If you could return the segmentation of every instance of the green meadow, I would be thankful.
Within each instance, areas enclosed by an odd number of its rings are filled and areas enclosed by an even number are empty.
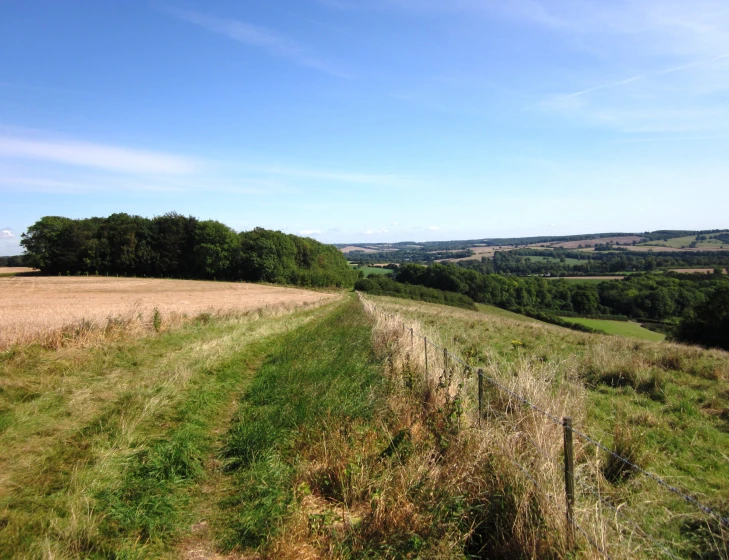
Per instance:
[[[596,319],[566,317],[562,317],[563,320],[600,330],[610,335],[615,335],[652,341],[662,341],[666,339],[664,334],[651,331],[642,327],[637,323],[630,321],[616,321]]]

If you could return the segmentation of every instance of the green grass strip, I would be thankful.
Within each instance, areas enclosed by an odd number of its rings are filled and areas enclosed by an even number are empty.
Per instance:
[[[262,367],[242,400],[237,417],[227,439],[225,456],[237,482],[238,491],[222,504],[230,511],[228,527],[223,538],[224,548],[258,548],[275,535],[294,504],[294,485],[297,439],[319,425],[325,419],[347,421],[372,418],[381,395],[382,377],[371,346],[371,325],[357,301],[351,301],[346,306],[317,323],[310,324],[286,336],[277,351]]]

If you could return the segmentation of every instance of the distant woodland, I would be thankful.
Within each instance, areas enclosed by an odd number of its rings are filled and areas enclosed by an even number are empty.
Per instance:
[[[488,273],[472,268],[450,264],[435,264],[428,266],[405,264],[396,269],[395,280],[384,277],[372,277],[357,282],[355,288],[372,293],[414,298],[417,292],[413,287],[423,287],[464,296],[469,299],[458,301],[459,307],[470,301],[492,305],[545,320],[556,320],[560,317],[588,317],[621,320],[633,319],[665,332],[680,341],[729,349],[729,278],[718,269],[714,274],[640,273],[629,276],[622,280],[593,283],[576,282],[532,276],[522,277]],[[451,298],[442,295],[442,303],[449,303]]]
[[[291,284],[308,287],[352,287],[358,274],[351,269],[342,253],[333,246],[320,243],[312,239],[259,228],[239,233],[222,223],[212,220],[201,220],[171,212],[151,219],[120,213],[103,218],[73,219],[55,216],[45,216],[28,228],[20,241],[26,252],[22,263],[52,275],[115,275],[264,282]]]

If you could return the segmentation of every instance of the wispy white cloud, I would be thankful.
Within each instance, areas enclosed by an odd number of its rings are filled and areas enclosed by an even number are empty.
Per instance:
[[[571,93],[557,96],[549,100],[526,107],[531,108],[540,105],[557,102],[595,92],[628,84],[644,79],[654,78],[703,66],[729,58],[729,53],[725,53],[708,59],[663,70],[645,74],[633,76],[629,78],[611,82],[581,90]]]
[[[323,232],[321,230],[309,229],[307,230],[302,230],[298,233],[301,235],[310,236],[320,234]]]
[[[0,239],[11,239],[17,237],[8,229],[3,229],[5,230],[0,230]]]
[[[371,236],[372,235],[378,235],[387,234],[388,230],[383,228],[375,230],[371,229],[363,230],[360,232],[365,235]]]
[[[0,136],[0,158],[40,160],[77,166],[104,169],[118,172],[168,174],[189,174],[199,169],[200,163],[187,158],[168,154],[86,142],[62,140],[39,140],[8,136]]]
[[[429,231],[438,231],[442,229],[438,226],[428,226],[426,229]]]
[[[222,35],[241,43],[262,49],[271,55],[287,59],[305,67],[334,76],[342,78],[349,78],[346,74],[337,70],[327,63],[309,53],[307,49],[295,41],[270,29],[234,19],[211,16],[192,11],[168,10],[170,14],[180,19],[199,26],[214,33]]]
[[[394,174],[362,173],[332,170],[314,169],[305,169],[296,167],[274,166],[258,166],[252,165],[243,167],[259,173],[306,179],[316,179],[324,181],[390,186],[404,185],[412,181],[414,177],[408,175]]]

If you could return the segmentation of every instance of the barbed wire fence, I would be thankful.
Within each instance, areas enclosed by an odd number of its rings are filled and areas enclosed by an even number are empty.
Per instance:
[[[561,492],[546,487],[529,467],[510,457],[510,461],[527,480],[565,514],[565,527],[569,544],[576,546],[583,542],[601,557],[612,558],[609,535],[595,535],[594,524],[586,525],[585,521],[594,521],[599,516],[600,524],[643,556],[677,559],[682,557],[682,552],[668,535],[657,535],[644,525],[655,525],[629,515],[630,506],[628,497],[602,488],[612,486],[596,472],[575,467],[575,439],[581,445],[616,461],[633,477],[640,477],[676,499],[673,503],[684,503],[688,508],[681,512],[672,512],[662,505],[654,509],[671,521],[676,518],[705,534],[704,544],[712,547],[704,557],[729,559],[729,519],[691,494],[654,473],[647,471],[629,459],[620,455],[580,428],[573,425],[572,418],[555,414],[510,389],[503,383],[486,373],[485,368],[476,368],[447,348],[434,342],[405,323],[401,316],[382,312],[370,301],[365,300],[372,309],[383,317],[398,324],[404,334],[409,336],[411,353],[422,352],[426,377],[437,370],[442,370],[440,385],[448,390],[454,366],[462,368],[464,380],[477,380],[474,429],[481,429],[493,411],[486,397],[489,388],[509,398],[508,408],[513,400],[534,415],[559,428],[563,436],[561,448],[561,464],[538,443],[533,440],[520,425],[501,416],[516,439],[525,442],[546,462],[550,462],[564,473],[564,487]],[[575,513],[578,502],[583,505],[580,516]],[[594,510],[592,516],[583,513]]]

